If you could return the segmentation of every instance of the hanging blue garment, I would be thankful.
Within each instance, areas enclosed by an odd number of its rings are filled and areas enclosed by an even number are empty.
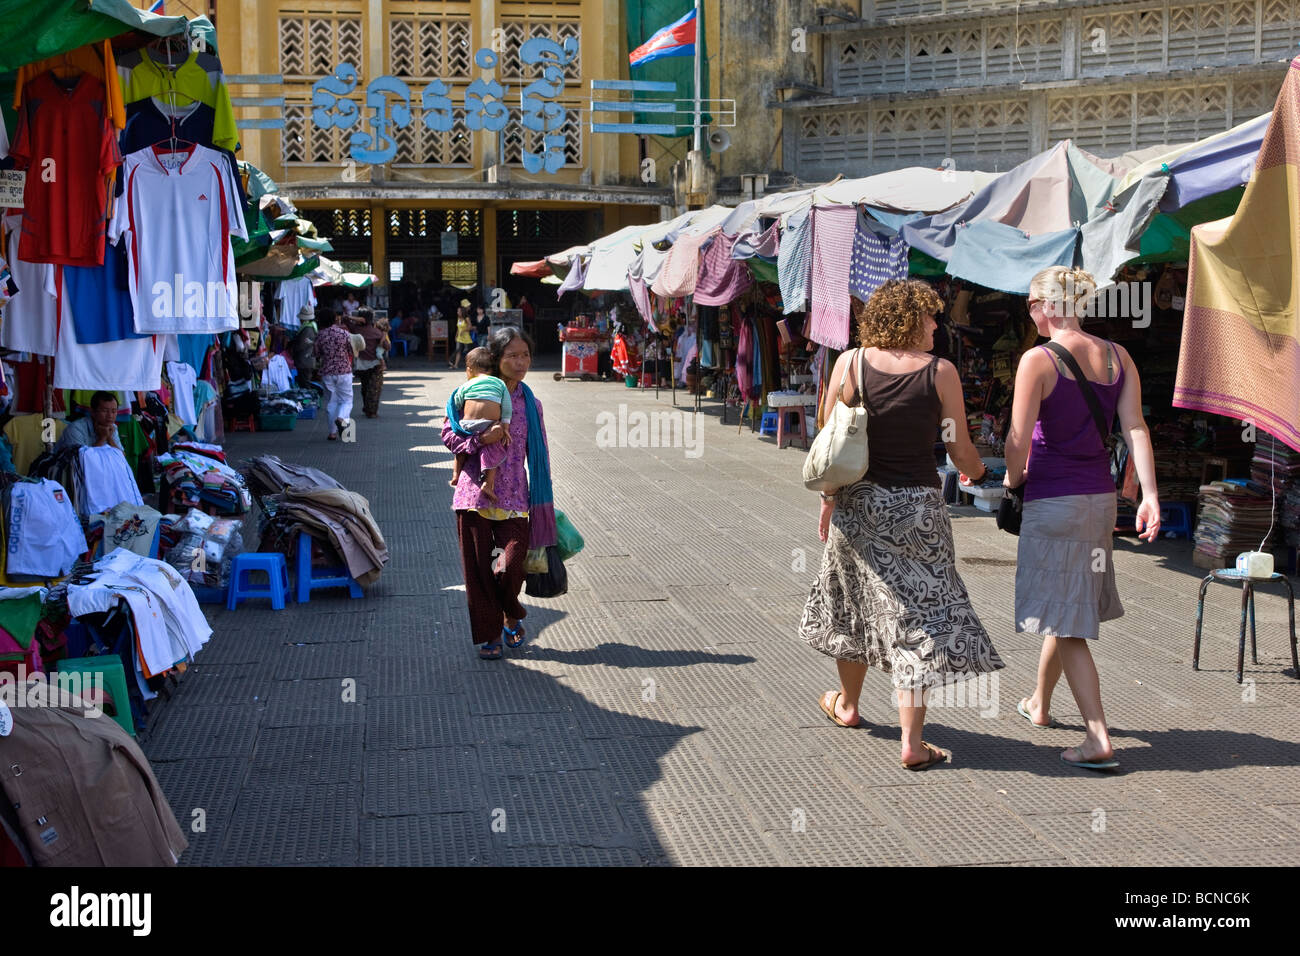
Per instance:
[[[895,228],[875,221],[859,208],[849,275],[849,291],[863,303],[886,281],[893,279],[905,279],[909,273],[908,245]]]
[[[1052,266],[1073,266],[1079,238],[1079,230],[1075,228],[1029,237],[1022,230],[991,220],[983,220],[959,229],[948,266],[948,274],[995,290],[1020,295],[1027,295],[1030,281],[1037,272]]]

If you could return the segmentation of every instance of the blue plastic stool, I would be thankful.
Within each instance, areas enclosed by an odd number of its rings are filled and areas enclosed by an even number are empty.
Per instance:
[[[763,413],[760,428],[760,434],[776,436],[778,428],[778,421],[779,413],[776,411],[768,411]]]
[[[312,536],[300,530],[298,538],[296,569],[296,600],[300,603],[309,603],[310,593],[313,589],[345,587],[349,589],[350,597],[354,599],[364,597],[362,587],[350,576],[345,568],[318,569],[313,573],[311,557]]]
[[[1171,502],[1161,504],[1161,532],[1167,537],[1175,538],[1179,537],[1192,538],[1192,508],[1190,504],[1185,502]]]
[[[400,350],[403,357],[407,356],[409,352],[408,344],[405,339],[394,338],[390,341],[393,351]]]
[[[284,609],[290,590],[287,563],[283,554],[248,552],[236,555],[233,560],[227,602],[227,610],[235,610],[240,600],[246,598],[270,598],[273,610]],[[268,583],[264,585],[255,585],[250,581],[252,571],[261,571],[267,573]]]

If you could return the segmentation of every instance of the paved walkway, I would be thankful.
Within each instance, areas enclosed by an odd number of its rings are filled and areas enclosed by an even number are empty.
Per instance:
[[[797,641],[796,626],[819,556],[813,499],[798,481],[801,452],[719,423],[715,410],[703,423],[703,447],[608,447],[624,408],[626,446],[642,440],[643,413],[672,413],[671,402],[613,384],[557,382],[540,369],[529,378],[546,407],[558,504],[584,533],[588,548],[569,565],[570,592],[559,600],[529,602],[530,644],[499,662],[480,662],[471,652],[447,481],[452,461],[438,439],[442,405],[456,377],[412,358],[388,374],[380,419],[358,421],[356,445],[327,443],[323,419],[300,423],[296,432],[231,436],[233,458],[266,452],[325,469],[371,501],[393,561],[363,601],[320,591],[310,604],[273,613],[261,602],[211,612],[216,634],[157,718],[145,746],[180,823],[193,832],[184,864],[324,864],[859,864],[1290,865],[1300,856],[1300,682],[1286,676],[1285,603],[1269,593],[1258,596],[1260,665],[1249,664],[1245,689],[1234,682],[1239,593],[1221,585],[1211,590],[1200,674],[1189,666],[1199,573],[1185,542],[1119,543],[1115,556],[1127,617],[1105,628],[1095,653],[1123,772],[1106,778],[1062,766],[1056,754],[1081,738],[1081,722],[1065,684],[1052,708],[1064,729],[1035,730],[1016,714],[1016,703],[1032,686],[1038,643],[1011,628],[1015,540],[996,531],[990,517],[964,508],[954,513],[960,571],[1007,667],[971,699],[931,709],[926,739],[952,752],[952,762],[920,775],[899,768],[897,718],[887,677],[869,673],[862,703],[869,730],[837,729],[817,709],[818,694],[835,686],[833,664]]]

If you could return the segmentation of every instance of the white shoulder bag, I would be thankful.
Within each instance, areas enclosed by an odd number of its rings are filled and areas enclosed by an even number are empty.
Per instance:
[[[860,480],[866,472],[869,464],[867,433],[867,411],[862,403],[852,408],[843,402],[843,390],[847,380],[849,367],[855,360],[859,363],[858,390],[860,400],[865,399],[864,374],[865,359],[862,349],[857,349],[854,359],[846,363],[830,418],[813,441],[803,467],[803,480],[807,489],[819,491],[837,490]]]

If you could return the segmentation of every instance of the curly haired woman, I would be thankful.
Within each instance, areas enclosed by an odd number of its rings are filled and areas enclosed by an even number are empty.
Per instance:
[[[814,648],[836,659],[841,687],[822,696],[821,709],[840,727],[860,726],[858,702],[867,669],[871,664],[892,675],[902,731],[901,761],[908,770],[924,770],[947,759],[947,754],[923,740],[925,691],[934,685],[1000,669],[1004,666],[973,609],[955,565],[953,535],[936,468],[933,444],[944,420],[952,426],[942,430],[950,456],[961,471],[979,482],[987,471],[968,435],[964,400],[957,370],[950,362],[930,355],[941,300],[927,284],[914,280],[887,281],[858,312],[860,348],[841,355],[832,372],[823,410],[828,419],[838,400],[867,407],[870,465],[862,480],[822,496],[818,535],[826,544],[822,568],[812,588],[800,626],[801,637]]]

